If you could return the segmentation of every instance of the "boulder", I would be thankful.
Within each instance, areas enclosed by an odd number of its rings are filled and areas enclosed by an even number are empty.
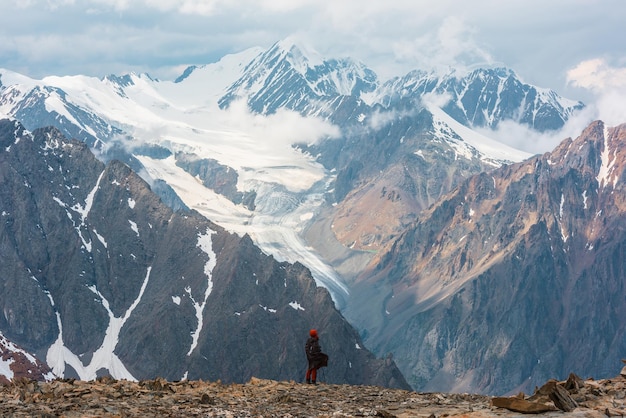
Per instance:
[[[492,406],[500,408],[504,408],[516,412],[528,414],[538,414],[558,410],[552,405],[539,402],[531,401],[518,397],[494,397],[491,401]]]

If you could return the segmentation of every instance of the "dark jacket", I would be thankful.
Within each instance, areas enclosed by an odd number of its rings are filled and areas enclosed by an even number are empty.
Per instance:
[[[309,368],[318,368],[327,366],[328,358],[326,354],[322,353],[321,348],[319,344],[319,339],[315,337],[309,337],[306,343],[305,347],[307,359],[309,363]]]

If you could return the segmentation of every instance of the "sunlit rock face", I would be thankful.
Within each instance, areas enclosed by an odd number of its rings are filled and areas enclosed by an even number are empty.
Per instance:
[[[327,290],[316,285],[308,269],[301,264],[280,263],[254,245],[249,237],[231,234],[194,211],[173,211],[151,192],[149,185],[119,160],[104,164],[97,160],[84,143],[65,139],[54,127],[28,132],[16,121],[0,120],[0,244],[1,256],[0,329],[5,336],[46,362],[56,376],[90,380],[102,375],[132,380],[161,376],[169,380],[202,379],[242,382],[253,376],[300,381],[306,368],[303,346],[310,328],[317,328],[332,365],[324,372],[328,382],[347,383],[366,382],[382,386],[409,387],[391,360],[377,359],[365,348],[359,336],[336,309]]]
[[[587,127],[576,140],[567,139],[552,152],[472,177],[419,216],[414,224],[373,258],[366,272],[357,279],[346,315],[367,334],[366,342],[377,352],[393,351],[400,368],[414,387],[426,390],[478,390],[489,393],[503,393],[530,388],[551,377],[562,378],[572,371],[584,375],[608,376],[626,348],[626,329],[621,319],[626,312],[624,295],[625,249],[626,238],[623,227],[626,212],[625,164],[626,126],[607,127],[600,121]],[[379,312],[373,321],[363,321],[364,312]]]

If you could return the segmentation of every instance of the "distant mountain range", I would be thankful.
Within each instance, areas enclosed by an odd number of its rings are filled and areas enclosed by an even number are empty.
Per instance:
[[[245,238],[279,262],[306,266],[317,283],[328,289],[334,303],[360,331],[366,345],[382,358],[390,352],[413,388],[492,392],[527,387],[573,369],[575,355],[586,355],[589,373],[604,371],[599,356],[564,336],[582,319],[572,308],[543,312],[541,306],[562,306],[586,290],[562,284],[581,275],[581,270],[572,266],[584,257],[564,258],[534,234],[533,221],[544,219],[553,240],[555,224],[571,242],[582,232],[568,233],[572,214],[559,205],[561,178],[591,172],[599,184],[600,171],[619,166],[619,152],[596,144],[585,156],[571,146],[566,154],[582,162],[576,169],[563,167],[570,160],[555,158],[562,145],[551,155],[535,156],[499,143],[484,133],[505,123],[517,123],[537,132],[557,131],[585,105],[559,96],[556,92],[523,83],[511,69],[486,68],[463,74],[439,75],[418,70],[384,81],[364,64],[350,59],[326,59],[286,39],[267,49],[254,48],[210,64],[191,66],[174,81],[155,80],[146,74],[113,75],[100,79],[82,76],[33,79],[0,69],[0,112],[20,121],[30,131],[48,125],[88,145],[105,164],[120,160],[142,177],[176,215],[194,210],[218,227]],[[512,287],[530,286],[534,289],[508,293],[497,288],[495,277],[508,276]],[[590,179],[576,181],[584,201],[591,205],[594,189]],[[550,170],[533,180],[518,183],[520,173],[532,172],[541,163]],[[546,301],[548,277],[560,283],[558,301]],[[528,214],[514,205],[536,199],[542,190],[548,190]],[[595,268],[606,259],[595,251],[587,251],[584,258]],[[558,318],[559,326],[538,319],[566,313],[569,319]],[[456,218],[470,208],[463,219],[472,224],[457,230]],[[571,353],[540,344],[571,344]],[[593,306],[616,302],[598,295]],[[543,278],[542,284],[525,285],[530,276]],[[608,316],[593,311],[588,317],[609,321]],[[525,337],[523,324],[533,324],[533,334]],[[468,198],[481,202],[479,209],[461,201]],[[617,132],[607,128],[605,138],[621,137]],[[525,309],[510,309],[513,300],[519,300]],[[607,274],[605,279],[617,282],[621,274]],[[621,342],[612,342],[606,350],[619,350]],[[502,367],[514,358],[520,359],[515,367]],[[522,241],[529,252],[517,255]],[[489,342],[500,341],[497,354]],[[612,185],[617,200],[619,180]],[[578,139],[578,148],[590,141]],[[243,285],[233,282],[231,292]],[[541,357],[540,348],[552,354]],[[556,329],[557,337],[545,337]],[[595,208],[603,210],[604,199]],[[589,330],[589,337],[601,331]]]

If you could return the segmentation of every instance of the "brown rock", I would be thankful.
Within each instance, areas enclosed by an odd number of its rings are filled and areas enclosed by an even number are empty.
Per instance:
[[[553,392],[558,382],[553,379],[549,379],[544,385],[537,389],[536,389],[534,394],[528,400],[546,399],[550,396],[548,395]]]
[[[624,411],[622,410],[618,410],[610,408],[606,408],[604,412],[605,415],[609,417],[618,416],[624,417]]]
[[[564,386],[564,388],[570,392],[570,393],[574,393],[576,392],[584,386],[584,382],[582,378],[571,372]]]
[[[160,379],[138,382],[109,379],[100,379],[96,381],[59,380],[36,383],[22,380],[10,385],[0,385],[0,416],[23,417],[41,416],[88,417],[110,417],[160,416],[171,418],[182,417],[264,417],[373,416],[408,418],[416,417],[512,418],[521,414],[541,414],[558,410],[549,399],[549,390],[564,391],[565,382],[552,381],[537,391],[536,400],[524,399],[523,393],[506,399],[473,394],[422,393],[371,386],[333,385],[321,384],[314,386],[292,382],[276,381],[255,378],[244,384],[222,384],[218,382],[193,381],[169,382]],[[626,379],[619,376],[613,379],[594,381],[586,380],[579,390],[578,416],[626,416]]]
[[[577,408],[577,404],[572,398],[569,393],[565,388],[560,385],[556,385],[553,392],[549,394],[550,399],[553,401],[555,406],[561,410],[566,412],[570,412]]]
[[[492,399],[491,403],[494,407],[507,409],[516,412],[530,414],[537,414],[552,411],[556,411],[556,408],[552,405],[531,401],[517,397],[496,397]]]

